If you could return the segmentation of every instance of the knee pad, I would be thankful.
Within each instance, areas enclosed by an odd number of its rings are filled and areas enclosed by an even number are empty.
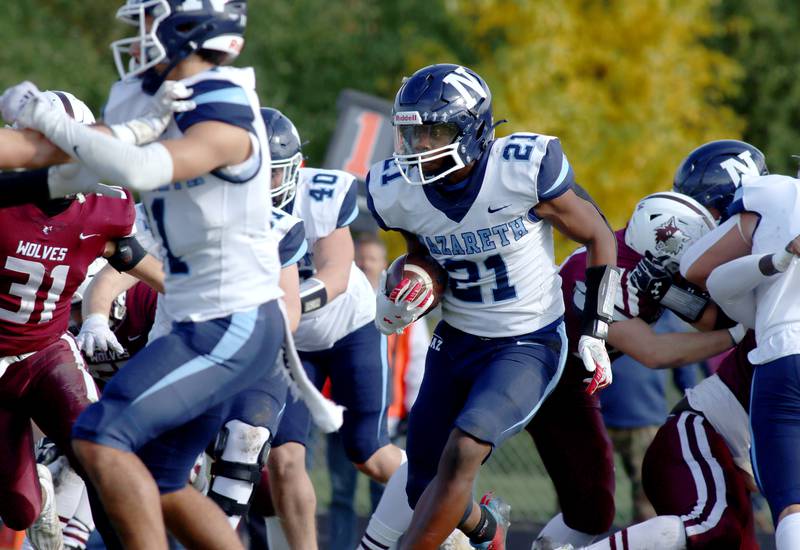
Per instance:
[[[262,468],[265,464],[269,452],[271,435],[268,429],[249,425],[239,420],[228,421],[217,436],[212,455],[216,460],[211,468],[212,481],[208,496],[213,500],[229,515],[243,515],[249,506],[249,502],[244,504],[219,493],[214,490],[215,478],[222,477],[232,480],[255,484],[260,480]]]

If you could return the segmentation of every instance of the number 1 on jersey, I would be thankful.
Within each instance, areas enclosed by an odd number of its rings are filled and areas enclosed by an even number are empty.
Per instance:
[[[167,256],[169,272],[172,274],[188,274],[189,270],[189,266],[179,258],[173,255],[170,249],[167,238],[164,218],[165,216],[165,200],[162,198],[157,198],[152,201],[151,209],[156,227],[161,237]]]

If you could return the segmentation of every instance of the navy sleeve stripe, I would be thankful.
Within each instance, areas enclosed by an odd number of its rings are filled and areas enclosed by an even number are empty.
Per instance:
[[[561,148],[559,140],[554,139],[549,142],[537,176],[537,192],[539,200],[551,200],[563,194],[572,187],[574,180],[574,173],[568,161]]]
[[[300,260],[305,254],[307,250],[307,243],[305,239],[305,233],[303,223],[301,222],[294,225],[279,242],[279,256],[282,267],[286,267]]]
[[[371,172],[367,174],[366,182],[367,198],[367,206],[369,210],[379,227],[384,230],[388,231],[390,229],[383,220],[377,211],[375,207],[373,199],[370,192],[370,178]]]
[[[340,209],[337,221],[337,228],[348,226],[355,220],[358,214],[357,196],[358,186],[357,181],[353,181],[346,194]]]
[[[176,115],[175,119],[179,129],[183,132],[195,124],[208,121],[217,121],[239,127],[255,135],[256,133],[253,125],[254,117],[252,109],[249,105],[241,105],[232,103],[218,102],[210,102],[198,105],[194,110]]]

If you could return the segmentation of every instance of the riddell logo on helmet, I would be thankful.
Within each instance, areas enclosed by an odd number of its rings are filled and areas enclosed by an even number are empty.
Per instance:
[[[394,125],[419,125],[423,124],[422,118],[418,111],[410,111],[408,112],[398,112],[394,114],[393,121]]]

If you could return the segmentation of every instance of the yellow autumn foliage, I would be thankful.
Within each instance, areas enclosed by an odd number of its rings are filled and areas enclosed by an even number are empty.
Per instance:
[[[591,192],[615,228],[623,226],[637,200],[648,193],[669,188],[677,165],[694,147],[710,139],[739,138],[745,124],[722,100],[735,93],[743,72],[739,65],[702,42],[718,30],[710,12],[712,0],[450,0],[449,7],[454,16],[470,18],[468,39],[478,45],[480,61],[473,68],[486,79],[493,92],[495,119],[508,119],[509,123],[498,128],[499,136],[515,131],[529,131],[558,136],[574,170],[577,181]],[[559,256],[563,256],[575,243],[559,242]]]

